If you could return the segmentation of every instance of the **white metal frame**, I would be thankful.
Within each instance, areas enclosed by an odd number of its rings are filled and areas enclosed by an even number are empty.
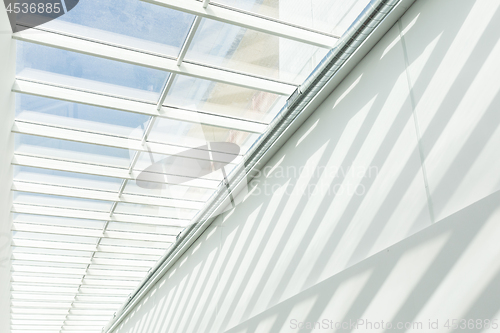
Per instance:
[[[256,90],[264,91],[280,95],[288,96],[296,89],[296,85],[279,82],[264,78],[258,77],[191,63],[183,63],[177,66],[177,60],[143,53],[128,49],[96,42],[80,38],[77,36],[66,35],[40,30],[32,31],[27,30],[14,34],[13,38],[22,41],[29,42],[108,59],[170,72],[170,73],[184,75],[209,80]]]
[[[263,133],[268,126],[263,123],[242,119],[204,112],[197,112],[171,107],[162,106],[159,111],[151,104],[145,102],[129,100],[115,96],[109,96],[57,86],[51,85],[47,83],[28,81],[18,78],[15,83],[12,89],[13,92],[21,93],[62,100],[77,103],[85,104],[124,111],[163,118],[191,122],[254,133]]]
[[[85,132],[63,127],[58,127],[16,120],[12,128],[12,132],[21,134],[38,136],[50,138],[111,147],[132,150],[140,152],[147,152],[173,156],[176,155],[187,158],[200,159],[204,159],[197,149],[188,149],[192,147],[177,146],[147,141],[147,135],[140,140],[125,138],[97,133]],[[231,163],[239,163],[241,160],[241,155],[234,155],[222,152],[217,154],[217,158],[216,162]]]
[[[103,221],[110,221],[128,223],[155,225],[164,226],[181,226],[183,227],[189,224],[190,220],[188,219],[181,219],[160,217],[156,217],[140,215],[134,215],[118,213],[114,213],[110,218],[109,213],[103,212],[89,211],[66,208],[48,207],[15,203],[12,206],[11,212],[16,213],[39,215],[58,217],[65,217],[77,219],[85,219]]]
[[[190,213],[201,209],[205,202],[178,197],[132,194],[127,193],[126,188],[131,180],[137,179],[139,172],[134,169],[141,152],[175,155],[196,147],[152,142],[149,137],[157,120],[163,118],[258,134],[265,133],[269,123],[208,112],[189,110],[164,104],[176,77],[183,75],[289,97],[297,88],[296,84],[256,75],[183,61],[203,18],[222,22],[319,47],[332,48],[337,41],[337,37],[254,15],[211,4],[209,0],[198,1],[178,0],[144,0],[151,3],[196,15],[177,57],[172,58],[63,33],[40,29],[23,31],[13,35],[14,39],[169,72],[169,76],[156,102],[132,99],[127,96],[112,95],[18,77],[12,89],[16,93],[28,94],[147,115],[150,119],[141,139],[131,139],[105,133],[85,131],[67,127],[17,120],[12,128],[13,133],[64,140],[131,150],[135,152],[128,168],[18,153],[13,156],[14,165],[117,178],[122,181],[118,191],[71,187],[41,182],[14,180],[11,191],[75,198],[106,201],[112,203],[109,212],[46,206],[38,204],[13,202],[11,213],[21,214],[13,220],[12,231],[25,236],[13,239],[12,268],[12,309],[11,332],[101,332],[102,327],[155,262],[176,239],[177,232],[191,224]],[[176,208],[185,212],[182,218],[123,213],[115,211],[119,204],[132,204]],[[89,220],[102,222],[102,229],[38,223],[35,216]],[[187,180],[180,185],[203,191],[213,191],[222,183],[221,173]],[[236,164],[242,162],[242,156],[225,155],[220,162]],[[162,227],[159,233],[148,232],[151,227]],[[121,225],[112,226],[114,222],[127,224],[125,228]],[[66,251],[75,255],[61,255]],[[195,154],[190,158],[200,158]]]
[[[209,1],[200,2],[192,0],[140,0],[142,1],[184,12],[206,18],[254,30],[276,36],[281,37],[316,46],[326,48],[332,48],[338,39],[338,37],[326,34],[311,31],[305,28],[296,27],[292,25],[269,19],[218,6],[209,5]]]

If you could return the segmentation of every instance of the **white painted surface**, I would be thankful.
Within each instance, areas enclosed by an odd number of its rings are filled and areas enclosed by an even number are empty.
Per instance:
[[[361,319],[372,322],[422,322],[422,329],[407,329],[412,332],[446,332],[446,319],[486,320],[500,316],[500,254],[499,157],[500,123],[499,100],[500,2],[485,0],[419,0],[324,102],[268,163],[241,204],[221,216],[183,256],[115,332],[127,333],[175,332],[295,332],[293,323],[329,320],[340,322]],[[427,196],[420,155],[424,158],[430,198]],[[385,331],[360,325],[356,331]],[[438,321],[439,329],[429,329],[429,320]],[[420,154],[418,144],[419,133],[422,137]],[[400,39],[400,25],[405,39]],[[327,332],[335,328],[314,330]],[[482,331],[475,328],[466,332]]]
[[[10,263],[11,225],[10,210],[11,202],[10,189],[12,181],[12,170],[10,164],[13,154],[13,136],[10,132],[14,118],[14,94],[10,92],[14,81],[15,69],[15,45],[11,37],[12,34],[5,8],[2,3],[0,6],[0,185],[0,293],[0,332],[10,332]]]
[[[499,256],[500,182],[500,114],[499,109],[500,3],[495,1],[443,0],[419,0],[324,102],[270,161],[260,176],[253,181],[250,193],[237,208],[222,215],[166,275],[141,304],[119,327],[115,332],[295,332],[294,323],[328,320],[347,322],[363,318],[375,324],[381,321],[422,323],[423,327],[406,330],[445,332],[446,319],[467,319],[482,320],[496,318],[500,309],[500,267]],[[429,189],[427,196],[418,143],[419,135]],[[361,325],[355,331],[385,331]],[[438,322],[438,329],[429,329],[429,320]],[[333,195],[332,188],[347,191]],[[432,213],[438,222],[432,225]],[[319,328],[313,331],[336,331]],[[400,39],[400,27],[405,35]]]
[[[430,190],[437,220],[443,218],[500,189],[500,158],[498,158],[498,148],[500,144],[500,82],[499,78],[500,74],[500,2],[484,0],[479,1],[427,0],[416,3],[403,20],[403,27],[411,26],[405,35],[410,65],[410,72],[422,136],[422,140],[428,173]]]

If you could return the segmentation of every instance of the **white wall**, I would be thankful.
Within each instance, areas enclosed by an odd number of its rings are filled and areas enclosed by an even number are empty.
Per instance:
[[[413,332],[445,332],[446,319],[464,318],[478,320],[500,318],[500,156],[497,151],[500,146],[500,2],[487,0],[418,0],[269,162],[262,175],[255,180],[251,191],[240,205],[221,216],[170,270],[115,332],[126,333],[171,332],[295,332],[293,323],[329,320],[336,322],[363,319],[373,322],[422,322],[422,329],[407,329]],[[347,329],[338,331],[385,331],[360,325],[358,329]],[[438,321],[439,329],[428,329],[429,321]],[[482,331],[478,328],[462,330],[469,332]],[[317,332],[336,331],[317,328]]]
[[[14,118],[14,94],[10,92],[14,82],[15,68],[15,44],[11,38],[12,32],[3,2],[0,6],[0,332],[10,332],[10,260],[11,224],[10,213],[11,203],[10,190],[12,182],[12,172],[10,164],[13,152],[13,137],[11,130]]]

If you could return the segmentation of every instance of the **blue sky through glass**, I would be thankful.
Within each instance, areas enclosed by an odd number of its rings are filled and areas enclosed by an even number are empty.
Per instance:
[[[137,95],[132,97],[142,97],[149,100],[156,100],[168,76],[166,72],[92,56],[36,44],[17,41],[17,73],[19,77],[38,78],[48,77],[60,84],[66,84],[84,89],[91,89],[95,87],[102,88],[106,93],[117,94]],[[97,84],[90,81],[96,81],[104,85]],[[57,75],[48,76],[47,72]],[[72,78],[85,79],[83,80],[76,80]]]
[[[142,132],[134,131],[137,127],[139,127],[149,120],[149,116],[94,106],[69,102],[36,96],[23,94],[16,94],[16,116],[18,120],[37,122],[57,126],[65,126],[77,129],[107,133],[137,139],[142,138]]]
[[[95,37],[128,46],[162,53],[169,56],[177,56],[195,16],[137,0],[81,0],[73,10],[55,20],[78,25],[80,27],[69,27],[70,30],[86,37]],[[131,38],[118,38],[119,34]],[[57,27],[57,21],[50,25]],[[67,25],[61,27],[69,28]],[[143,41],[152,42],[149,44]]]
[[[16,152],[23,154],[32,155],[50,158],[76,160],[93,164],[99,164],[116,166],[121,167],[128,167],[129,163],[129,151],[125,149],[114,148],[110,147],[56,139],[22,134],[16,134],[15,139],[15,144]]]
[[[76,173],[53,170],[21,166],[14,166],[14,180],[37,183],[42,183],[52,185],[59,185],[63,186],[85,188],[108,191],[118,191],[118,190],[123,180],[115,178]]]

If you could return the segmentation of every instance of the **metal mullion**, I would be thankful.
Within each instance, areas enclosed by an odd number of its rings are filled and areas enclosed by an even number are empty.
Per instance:
[[[66,312],[66,310],[62,309],[56,309],[34,308],[23,308],[11,306],[11,314],[26,315],[59,315],[64,316]]]
[[[176,76],[176,74],[175,73],[171,73],[168,78],[166,83],[162,90],[161,94],[157,103],[156,108],[157,111],[160,111],[161,108],[171,87]]]
[[[20,153],[15,153],[12,162],[13,165],[18,165],[53,170],[94,175],[107,177],[118,178],[131,177],[128,174],[128,168],[123,168],[114,166],[89,163],[84,163],[76,160],[68,159],[52,158],[40,156],[27,155]]]
[[[150,248],[144,247],[132,246],[134,247],[128,247],[112,245],[102,245],[102,243],[99,247],[103,253],[121,253],[150,255],[155,256],[161,255],[164,251],[163,249]],[[126,252],[126,251],[130,251],[131,252]],[[116,248],[118,249],[113,249]]]
[[[67,311],[67,307],[68,303],[66,302],[58,302],[36,301],[32,301],[12,300],[11,298],[11,305],[13,308],[24,309],[40,309],[41,306],[43,306],[43,309],[63,310]]]
[[[55,280],[68,281],[73,281],[78,282],[80,274],[69,274],[49,272],[33,272],[15,271],[11,271],[11,277],[13,282],[25,283],[29,283],[33,279],[39,278],[48,281],[46,283],[53,283],[49,281]],[[71,284],[70,282],[65,284]]]
[[[89,243],[85,243],[68,241],[63,242],[57,241],[45,241],[34,238],[28,237],[29,238],[25,238],[13,239],[13,242],[22,241],[26,241],[39,242],[37,241],[50,242],[68,244],[68,247],[72,245],[69,244],[78,245],[88,245],[93,247],[85,250],[82,246],[82,248],[78,248],[74,249],[74,248],[59,247],[41,246],[41,243],[39,246],[25,245],[12,245],[14,246],[32,248],[42,248],[58,250],[58,249],[63,250],[70,250],[86,252],[91,252],[95,251],[94,245]]]
[[[20,192],[45,194],[68,197],[83,199],[89,199],[103,201],[116,201],[115,192],[106,190],[84,188],[80,187],[46,183],[34,183],[29,181],[19,180],[14,180],[11,190]],[[139,199],[139,203],[134,200],[126,200],[122,202],[127,202],[135,204],[148,204]]]
[[[192,41],[200,24],[201,20],[201,16],[196,16],[195,20],[194,20],[190,30],[183,44],[178,57],[177,60],[177,66],[181,65]],[[205,5],[204,3],[204,8],[206,8]],[[208,2],[207,0],[207,4],[208,6]]]
[[[11,212],[16,213],[30,214],[61,217],[76,218],[104,221],[108,220],[109,213],[103,212],[79,210],[67,208],[49,207],[14,203],[11,208]],[[167,218],[159,216],[137,215],[119,213],[118,217],[115,215],[113,219],[114,222],[133,223],[153,225],[172,226],[176,226],[183,225],[190,222],[190,219]],[[144,218],[148,218],[147,223],[144,222]]]
[[[36,248],[34,247],[16,247],[16,250],[11,252],[17,255],[21,254],[22,255],[31,254],[35,255],[54,256],[61,257],[82,258],[86,258],[85,253],[91,253],[90,251],[76,251],[64,249],[58,249]],[[44,235],[51,234],[55,234],[53,233],[43,233]],[[48,250],[46,252],[42,250]],[[57,252],[51,252],[55,250]],[[78,252],[78,254],[73,253]],[[61,234],[56,234],[59,235]]]
[[[115,259],[97,258],[92,259],[94,260],[96,264],[109,265],[113,265],[118,266],[127,267],[131,265],[135,265],[138,267],[142,267],[146,269],[151,268],[151,266],[157,261],[153,260],[149,260],[127,259]]]
[[[155,261],[162,255],[158,254],[148,254],[124,252],[112,252],[100,250],[95,251],[101,253],[105,253],[111,255],[108,257],[98,257],[99,259],[114,260],[129,260],[150,261]],[[113,257],[113,254],[117,254],[132,255],[142,255],[147,256],[153,258],[129,258]],[[23,252],[21,253],[29,254],[29,253],[33,254],[37,254],[36,250],[40,248],[27,247],[23,247],[23,248],[28,249],[33,249],[33,252]],[[81,258],[87,258],[82,256]],[[68,249],[69,250],[73,251],[74,250]],[[50,277],[45,277],[48,278],[52,278]],[[41,248],[44,249],[46,248]],[[88,252],[90,251],[85,251]],[[156,259],[151,259],[154,258]]]
[[[111,292],[107,292],[110,288],[109,287],[105,288],[90,288],[87,286],[82,286],[82,290],[84,288],[91,289],[93,292],[89,295],[94,295],[99,292],[104,296],[110,295],[108,296],[112,297],[119,297],[123,298],[127,297],[130,293],[130,288],[113,288],[115,289]],[[88,301],[82,300],[77,300],[78,303],[93,303]],[[101,303],[116,303],[114,302],[98,302]],[[83,291],[79,296],[80,296],[84,295]],[[119,292],[122,291],[124,292]]]
[[[153,128],[156,121],[156,116],[152,116],[149,121],[147,126],[144,132],[141,140],[140,145],[143,146],[145,145],[150,134]],[[141,150],[145,152],[150,152],[150,150],[148,149]]]
[[[131,282],[129,283],[135,282],[141,279],[138,277],[133,277],[129,276],[125,277],[113,276],[97,275],[93,275],[87,274],[86,279],[88,281],[106,281],[111,283],[118,282]],[[99,286],[98,284],[90,283],[91,284],[86,284],[84,283],[85,286]]]
[[[146,270],[140,272],[134,271],[120,270],[122,271],[116,270],[109,270],[109,271],[108,275],[104,275],[110,278],[111,279],[116,277],[117,278],[132,278],[136,279],[138,284],[142,279],[143,279],[147,272]],[[96,276],[98,275],[94,275],[93,271],[99,269],[95,269],[91,267],[90,269],[89,267],[89,276]],[[98,276],[103,276],[102,274],[107,274],[101,271],[106,271],[102,268],[98,274],[101,274],[101,275]]]
[[[18,293],[38,294],[63,295],[71,294],[73,292],[69,292],[70,289],[74,290],[78,284],[66,284],[61,283],[57,284],[53,283],[52,284],[46,283],[41,284],[36,282],[19,282],[11,281],[11,291]],[[54,291],[49,289],[52,288],[59,288],[62,290]],[[22,290],[18,288],[28,288],[28,290]]]
[[[156,118],[155,116],[152,116],[149,121],[147,126],[143,134],[141,141],[142,145],[147,141],[147,138],[152,128]],[[140,155],[141,151],[136,151],[132,160],[129,166],[128,173],[131,175]]]
[[[119,273],[127,272],[131,275],[124,274],[123,276],[127,275],[128,276],[132,276],[135,278],[139,278],[139,273],[142,274],[148,271],[144,266],[124,266],[120,265],[106,264],[107,265],[93,263],[89,269],[99,271],[99,274],[93,273],[93,275],[98,276],[105,276],[104,274],[116,272],[121,272]]]
[[[60,302],[65,303],[63,302],[70,303],[71,301],[72,293],[62,293],[58,294],[43,292],[27,292],[11,291],[11,299],[14,300],[24,301],[53,302]]]
[[[305,28],[287,24],[282,22],[239,11],[223,6],[210,6],[209,10],[198,2],[181,0],[142,0],[142,1],[195,15],[241,27],[292,40],[325,48],[332,48],[335,44],[338,38],[327,34],[313,31]]]
[[[261,134],[266,130],[267,124],[253,120],[219,114],[211,112],[199,112],[179,107],[167,106],[163,106],[160,112],[150,107],[155,104],[143,102],[127,100],[121,97],[113,96],[100,95],[94,92],[88,92],[76,89],[66,86],[56,86],[44,81],[33,81],[17,78],[13,86],[12,91],[18,93],[28,94],[45,97],[77,103],[90,105],[151,116],[157,116],[162,118],[188,122],[193,122],[193,112],[196,112],[197,116],[196,122],[201,124]]]
[[[89,276],[105,276],[110,278],[118,277],[122,278],[125,277],[127,278],[142,279],[147,272],[147,270],[143,269],[142,271],[138,271],[128,270],[124,267],[123,266],[121,270],[115,269],[111,270],[107,269],[94,268],[93,266],[89,268]],[[108,275],[103,275],[106,274]]]
[[[12,165],[16,165],[44,169],[61,171],[82,174],[94,175],[113,178],[117,178],[123,180],[132,180],[134,177],[128,173],[128,168],[120,168],[115,171],[110,167],[81,163],[74,160],[65,160],[26,155],[17,152],[12,161]],[[210,174],[200,177],[170,173],[164,173],[168,176],[182,177],[188,179],[185,183],[177,184],[179,186],[198,187],[184,184],[197,179],[202,179],[206,181],[220,182],[221,178],[220,174]],[[21,179],[16,181],[28,184],[34,184],[72,188],[71,186],[60,185],[55,183],[26,181]],[[130,193],[131,195],[145,197],[155,197],[169,199],[175,199],[175,197],[166,197],[155,195],[148,195],[141,193]],[[95,191],[113,193],[112,191],[101,190],[74,186],[73,188],[90,191]],[[204,202],[199,200],[187,199],[188,201],[197,202]],[[94,170],[89,170],[89,166],[93,166]],[[162,184],[166,184],[169,182],[157,182]],[[233,167],[233,162],[229,164]]]
[[[73,309],[71,310],[70,311],[70,315],[86,315],[99,314],[102,312],[92,309]],[[112,315],[114,311],[107,309],[109,310],[104,310],[102,311],[107,311],[107,314]]]
[[[31,331],[36,329],[37,331],[49,333],[54,332],[54,327],[56,327],[60,325],[50,324],[43,324],[39,323],[35,324],[13,324],[13,322],[10,326],[13,331],[18,331],[18,330],[22,331],[27,330],[27,331]]]
[[[127,179],[124,179],[121,184],[118,192],[118,198],[120,198],[128,181]],[[111,219],[113,215],[118,203],[116,200],[112,205],[109,215],[109,216]],[[108,219],[103,226],[102,234],[103,236],[110,222]],[[96,247],[96,251],[102,239],[102,237],[101,236],[98,240]],[[95,251],[93,255],[94,257],[95,253]]]
[[[96,315],[78,314],[70,314],[70,316],[80,319],[84,319],[99,318],[109,318],[108,315],[100,315],[102,316]],[[70,320],[73,320],[73,318],[70,318]]]
[[[73,304],[75,303],[77,295],[79,294],[81,286],[82,286],[83,282],[84,279],[92,262],[92,260],[96,252],[95,250],[90,257],[90,262],[87,266],[83,275],[80,281],[80,285],[78,287],[77,291],[74,296],[71,304],[65,317],[62,325],[60,329],[61,333],[65,325],[65,323],[72,308],[73,308]],[[100,242],[101,238],[99,238],[96,244],[96,250]]]
[[[82,284],[81,292],[80,296],[99,297],[108,298],[123,298],[130,293],[130,288],[123,286],[105,286],[101,287],[97,285],[88,285]],[[110,290],[113,292],[105,293]]]
[[[15,265],[21,266],[21,265],[40,268],[60,268],[78,270],[78,273],[70,273],[72,274],[81,275],[81,273],[86,267],[87,263],[68,263],[70,262],[62,263],[57,263],[59,262],[41,260],[35,261],[29,260],[19,259],[11,258],[12,267]],[[17,269],[18,272],[23,270]]]
[[[22,41],[40,44],[99,57],[155,69],[202,79],[210,80],[256,90],[264,91],[285,96],[289,96],[296,88],[296,85],[292,84],[277,82],[267,78],[262,78],[197,64],[184,64],[184,66],[177,66],[177,60],[145,54],[138,52],[83,39],[73,35],[69,36],[43,31],[39,31],[35,34],[23,32],[14,33],[13,38]]]
[[[93,259],[98,250],[102,237],[101,237],[97,240],[96,247],[96,251],[93,252],[91,256],[91,263],[88,264],[82,277],[81,280],[78,290],[74,297],[73,301],[64,319],[63,324],[61,327],[61,333],[64,328],[70,312],[80,292],[82,286],[87,275]],[[118,197],[120,197],[123,192],[125,187],[127,183],[127,179],[124,179],[122,183],[118,192]],[[117,206],[117,202],[114,202],[112,207],[110,211],[110,216],[111,218]],[[105,223],[102,230],[102,234],[103,236],[106,231],[110,221],[109,220],[105,222]]]
[[[12,164],[17,165],[43,169],[54,170],[78,173],[102,176],[106,176],[114,178],[123,179],[121,174],[103,174],[107,172],[104,168],[102,172],[89,172],[86,167],[77,162],[71,161],[66,162],[67,166],[58,168],[51,167],[51,163],[44,163],[50,159],[19,155],[14,156]],[[188,179],[184,183],[178,184],[173,183],[173,185],[192,188],[209,189],[215,189],[217,186],[209,186],[208,183],[212,182],[217,185],[220,181],[220,176],[207,176],[199,178],[169,173],[164,173],[168,176],[182,177]],[[127,199],[123,202],[137,203],[129,197],[136,197],[152,199],[173,200],[185,201],[194,203],[203,204],[204,200],[194,200],[182,198],[148,195],[141,193],[127,193]],[[30,184],[34,186],[45,186],[69,189],[74,188],[79,190],[92,192],[93,191],[107,193],[112,193],[114,192],[93,189],[89,189],[78,187],[70,187],[62,185],[46,183],[34,183],[22,180],[14,180],[18,184]],[[167,181],[155,181],[152,178],[151,182],[162,184],[172,184]],[[103,201],[117,201],[106,198],[107,199],[96,199]],[[125,178],[126,181],[130,180],[134,177],[129,175],[130,179]],[[31,192],[20,189],[21,192]],[[197,184],[192,184],[196,182]]]
[[[46,225],[42,225],[34,223],[29,223],[15,222],[12,227],[12,231],[20,231],[36,233],[48,234],[68,236],[72,236],[93,238],[100,239],[103,235],[101,231],[97,229],[93,229],[73,227],[56,226]]]
[[[118,304],[123,303],[124,299],[126,299],[130,293],[130,287],[125,291],[128,293],[122,294],[111,294],[107,295],[107,294],[102,295],[92,294],[86,294],[82,292],[79,293],[76,298],[75,302],[79,302],[102,303],[110,303]]]
[[[64,314],[58,314],[60,315],[54,314],[38,315],[19,314],[11,313],[11,319],[20,320],[59,320],[53,318],[63,318],[60,320],[64,320]]]
[[[93,245],[89,244],[73,242],[61,242],[49,241],[26,239],[27,238],[19,239],[15,239],[15,237],[12,241],[12,246],[37,249],[38,248],[42,249],[63,250],[67,250],[87,252],[92,252],[96,250],[93,247]],[[74,247],[76,244],[77,248]],[[87,248],[84,247],[87,246]]]
[[[122,253],[137,254],[152,255],[157,256],[163,254],[164,250],[164,249],[149,248],[143,247],[129,247],[110,245],[100,245],[100,248],[103,249],[102,252],[111,253]],[[131,251],[129,252],[124,252],[126,251]],[[113,249],[116,248],[118,249]]]
[[[111,310],[115,310],[115,303],[98,303],[94,304],[89,302],[85,302],[75,301],[75,303],[73,303],[74,307],[70,309],[87,309],[91,310],[96,309]]]
[[[22,253],[11,253],[11,259],[15,260],[32,261],[37,262],[41,261],[46,262],[62,263],[77,264],[88,264],[88,261],[82,259],[89,259],[86,257],[79,257],[80,259],[75,259],[75,257],[71,256],[52,255],[40,254],[35,255],[31,254],[28,256]]]
[[[93,281],[95,280],[112,282],[113,281],[122,281],[135,282],[141,279],[139,276],[123,276],[123,277],[111,275],[88,274],[87,274],[87,280]],[[87,286],[94,286],[93,282]],[[92,267],[88,268],[91,269],[95,269]]]
[[[113,279],[91,279],[87,277],[85,282],[84,280],[84,285],[87,286],[101,285],[102,286],[117,286],[129,288],[133,288],[137,286],[137,285],[140,281],[140,279],[133,280]],[[90,283],[87,281],[96,281],[96,284]],[[97,284],[100,283],[102,284]]]
[[[58,323],[62,322],[64,319],[53,319],[55,318],[49,319],[37,319],[31,318],[21,319],[11,318],[11,324],[13,325],[17,325],[21,326],[26,325],[40,325],[41,327],[46,326],[51,326]]]
[[[43,209],[48,208],[46,209],[65,210],[76,211],[81,212],[85,214],[90,214],[95,213],[100,215],[105,214],[109,217],[109,213],[104,212],[100,211],[90,210],[83,210],[72,208],[57,206],[51,206],[30,204],[23,202],[14,202],[12,206],[25,206],[38,209]],[[182,218],[182,219],[171,217],[166,218],[160,215],[150,215],[142,213],[137,214],[135,213],[126,213],[120,212],[115,214],[126,215],[129,217],[155,218],[160,219],[167,219],[185,221],[190,221],[190,218]],[[102,221],[111,220],[108,218],[100,218],[96,220],[104,220]],[[197,209],[183,209],[190,211],[194,211]],[[17,213],[20,211],[13,209],[12,211]],[[121,222],[116,219],[112,219],[112,221]],[[167,226],[172,226],[174,225],[168,224],[164,224]],[[33,213],[39,215],[46,215],[41,213],[39,214]],[[88,219],[94,219],[89,216]],[[144,224],[152,224],[150,223],[141,223]],[[151,205],[154,206],[159,206],[157,205]],[[137,223],[136,221],[132,223]]]
[[[63,127],[16,120],[12,128],[12,132],[20,134],[31,135],[56,139],[110,147],[115,148],[161,154],[167,156],[177,155],[187,159],[205,160],[207,159],[194,152],[191,150],[202,151],[206,150],[198,147],[181,146],[169,144],[152,142],[147,142],[148,137],[152,130],[156,117],[152,117],[141,141],[137,140],[127,139],[114,136],[86,132]],[[220,157],[219,162],[228,163],[238,163],[242,158],[242,154],[234,154],[227,152],[220,152]],[[146,142],[149,145],[145,146]]]
[[[131,175],[139,157],[140,153],[139,151],[136,151],[131,162],[129,166],[128,173]]]
[[[64,268],[53,266],[48,265],[46,266],[40,266],[30,265],[30,269],[27,269],[26,266],[22,266],[28,270],[11,269],[11,272],[22,273],[31,273],[36,274],[40,273],[57,272],[58,270],[59,274],[62,274],[77,275],[81,275],[81,273],[79,274],[75,274],[78,272],[76,271],[81,272],[84,268],[78,269],[71,268],[71,270],[75,270],[73,271],[67,272],[69,271],[64,271]],[[41,267],[47,269],[45,270],[47,271],[34,269],[36,267]],[[17,263],[12,263],[13,267]]]
[[[78,285],[77,281],[71,281],[71,279],[65,278],[57,278],[43,277],[36,275],[30,276],[18,276],[10,278],[12,284],[28,286],[36,286],[49,287],[54,285],[58,286],[63,285],[68,285],[76,286]],[[35,279],[39,279],[39,281],[32,281]],[[73,280],[79,280],[78,279]]]
[[[40,309],[40,304],[46,303],[52,305],[54,309],[54,307],[61,308],[62,305],[64,305],[65,309],[70,302],[69,301],[51,300],[25,300],[15,299],[11,297],[11,304],[16,307],[25,307],[30,308],[35,307],[39,309]],[[22,306],[20,305],[15,305],[18,304],[23,304]]]
[[[202,8],[207,8],[210,3],[210,0],[203,0],[202,6],[204,7]]]

